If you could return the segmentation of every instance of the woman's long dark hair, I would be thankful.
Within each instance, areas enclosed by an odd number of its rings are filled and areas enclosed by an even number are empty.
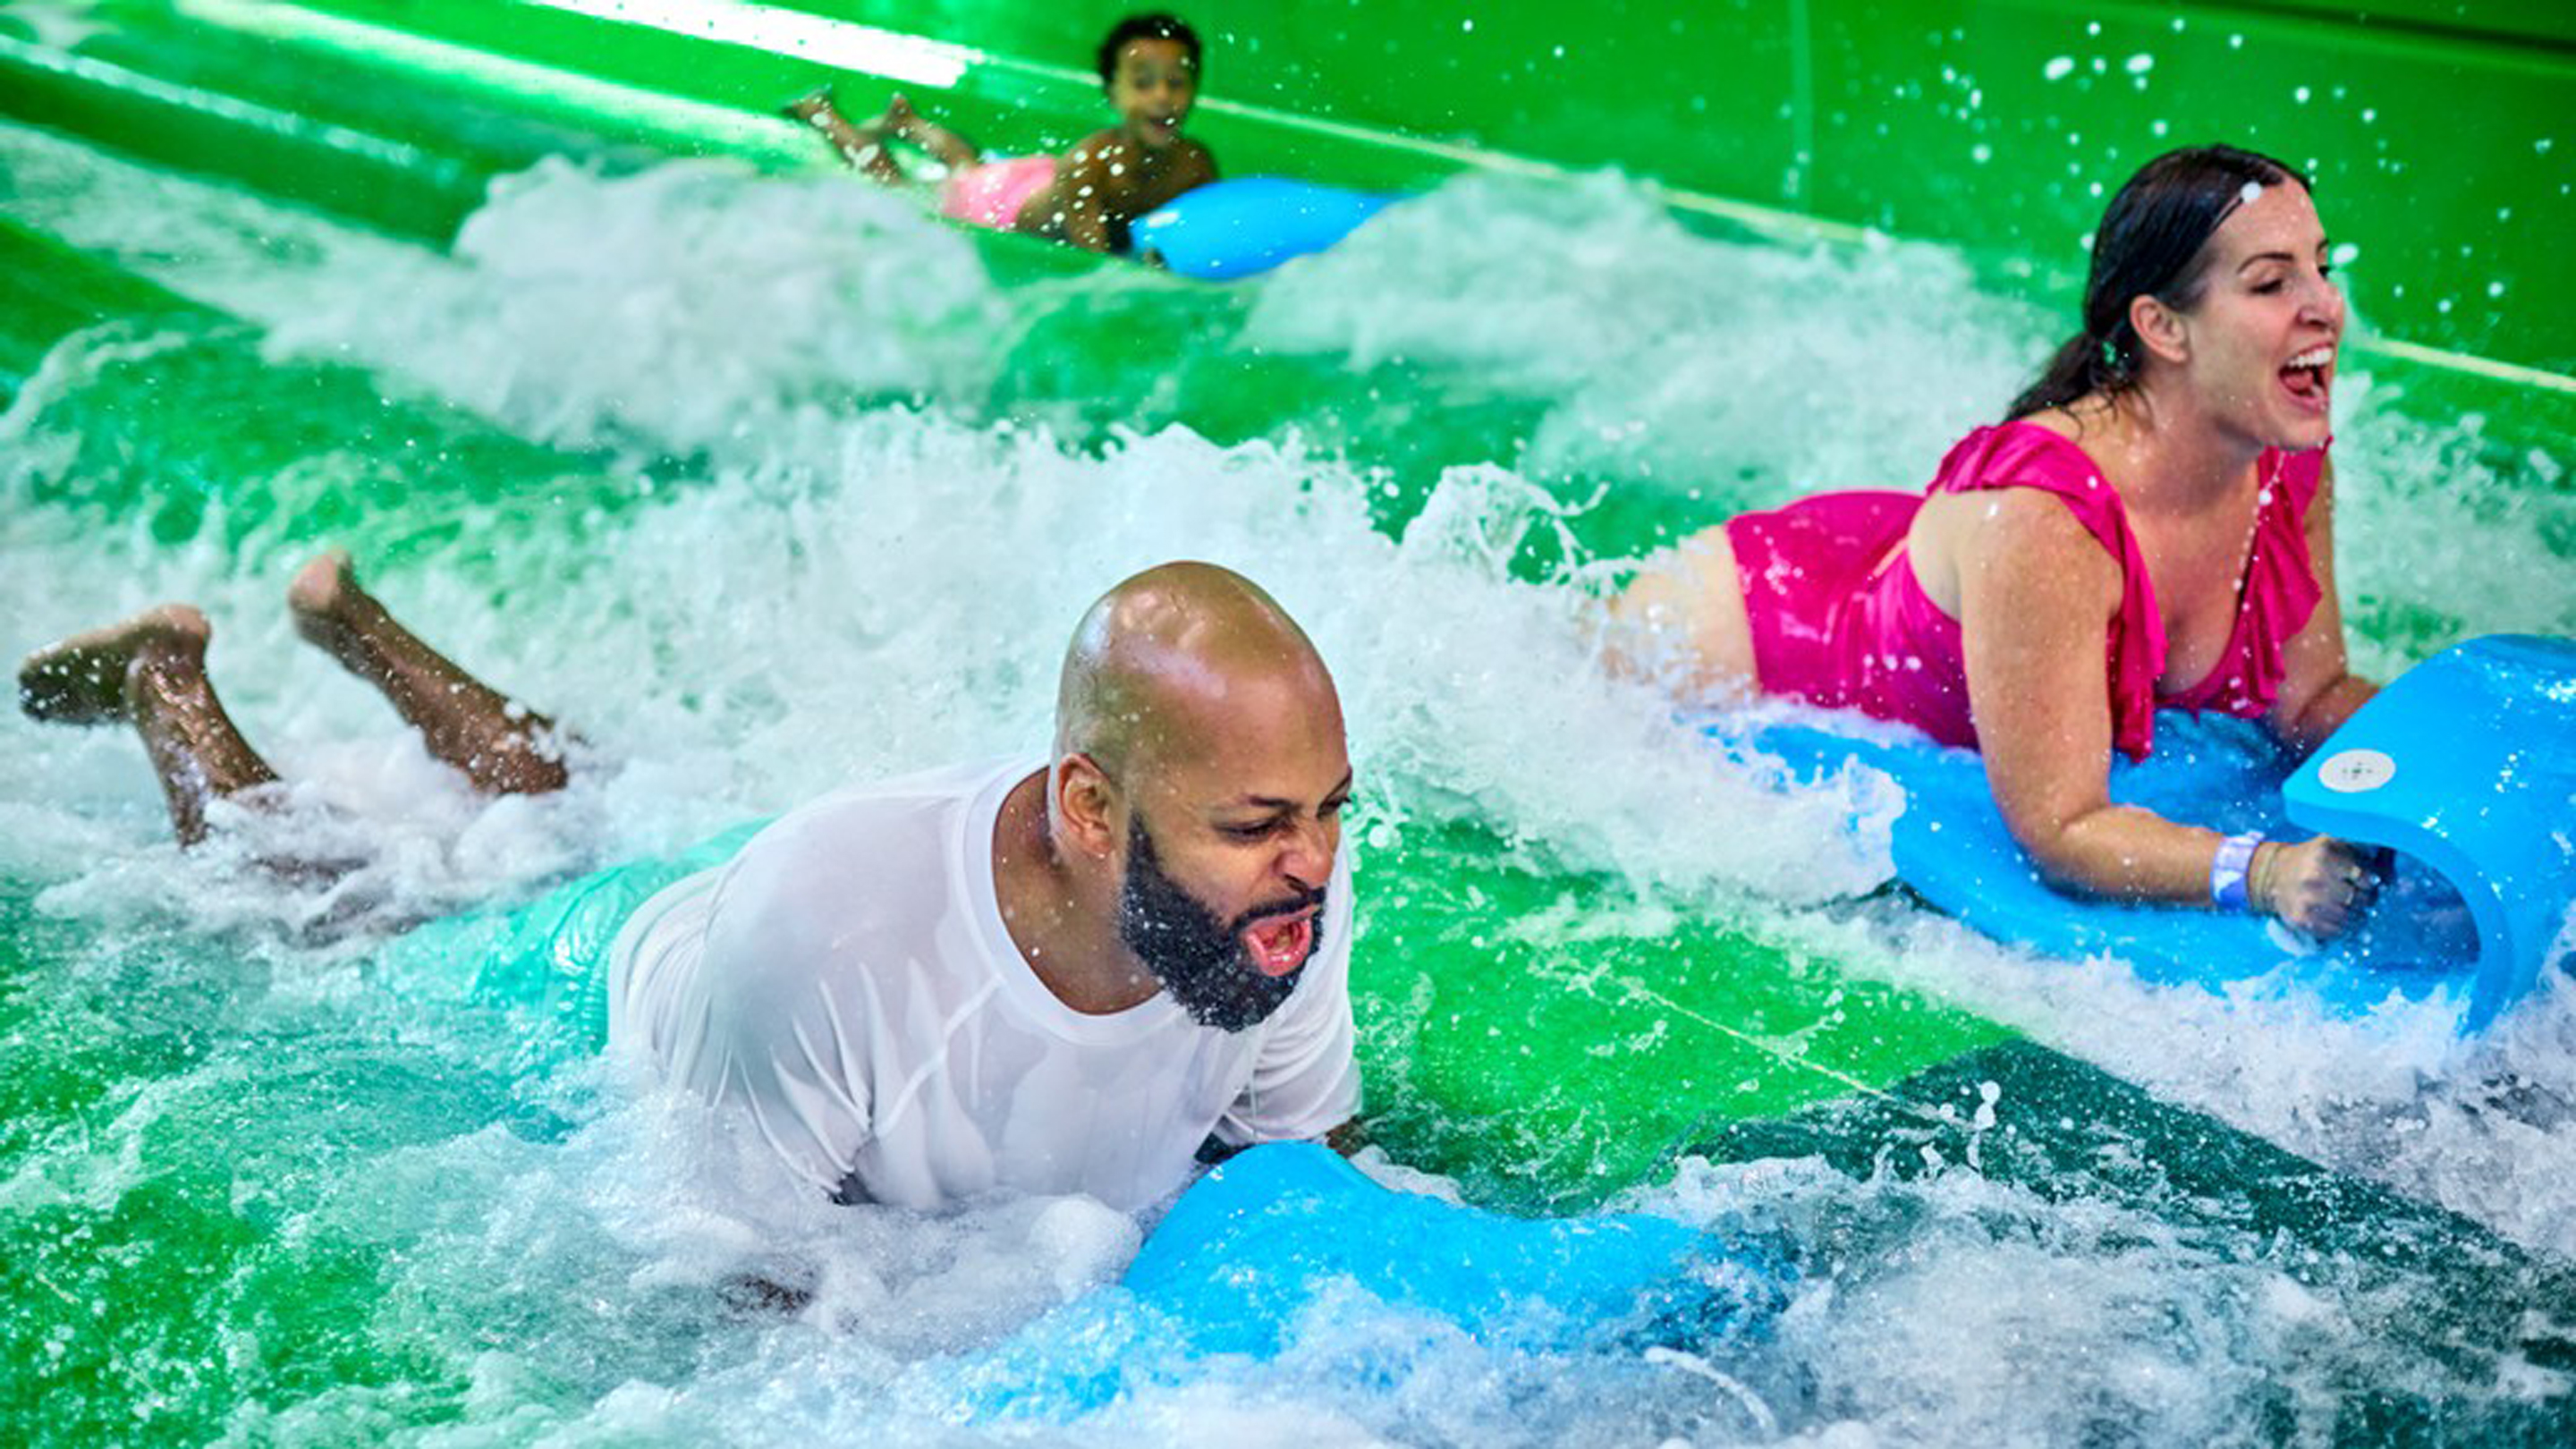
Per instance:
[[[2006,420],[2018,419],[2095,394],[2114,395],[2137,385],[2144,349],[2128,315],[2132,299],[2147,294],[2180,312],[2197,304],[2207,279],[2206,246],[2225,219],[2249,197],[2248,187],[2264,188],[2290,181],[2312,190],[2304,174],[2270,157],[2222,144],[2177,149],[2151,160],[2122,186],[2105,214],[2095,238],[2083,309],[2083,330],[2062,346],[2040,377],[2014,401]]]

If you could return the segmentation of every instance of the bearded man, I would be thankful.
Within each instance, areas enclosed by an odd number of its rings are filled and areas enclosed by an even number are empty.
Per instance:
[[[749,1123],[797,1174],[837,1200],[933,1209],[997,1191],[1087,1195],[1128,1210],[1180,1188],[1203,1149],[1326,1136],[1348,1124],[1360,1101],[1347,982],[1352,910],[1339,824],[1353,784],[1338,699],[1326,666],[1298,626],[1257,585],[1214,565],[1175,562],[1126,579],[1086,612],[1063,662],[1053,757],[984,763],[843,790],[791,813],[759,833],[729,864],[675,884],[637,910],[611,952],[610,1038]]]

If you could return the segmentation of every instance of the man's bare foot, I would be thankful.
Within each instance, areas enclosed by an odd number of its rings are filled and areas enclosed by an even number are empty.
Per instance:
[[[432,756],[463,771],[476,787],[488,793],[541,793],[562,787],[569,776],[555,745],[552,721],[483,684],[415,636],[358,584],[348,552],[334,547],[316,555],[295,575],[286,596],[299,633],[356,675],[379,688],[403,718],[420,730]]]
[[[168,604],[144,611],[122,622],[69,637],[26,657],[19,673],[19,700],[24,713],[38,721],[86,725],[113,723],[129,718],[130,680],[138,666],[178,665],[200,673],[211,628],[201,612],[186,604]]]
[[[345,549],[329,548],[308,561],[290,583],[286,598],[300,636],[344,661],[368,615],[382,614],[381,606],[357,583],[350,554]]]

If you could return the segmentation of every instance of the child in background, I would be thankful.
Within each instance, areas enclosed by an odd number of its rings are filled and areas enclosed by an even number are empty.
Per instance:
[[[880,117],[856,126],[839,113],[826,87],[789,106],[788,114],[818,129],[850,165],[883,184],[909,184],[882,144],[890,136],[918,146],[949,169],[937,195],[941,214],[972,224],[1046,237],[1095,251],[1126,251],[1130,222],[1193,188],[1217,179],[1209,149],[1180,135],[1198,88],[1201,46],[1190,26],[1166,13],[1131,15],[1111,29],[1098,51],[1098,67],[1108,99],[1122,122],[1085,138],[1063,157],[1039,156],[986,160],[972,142],[920,116],[899,93]]]

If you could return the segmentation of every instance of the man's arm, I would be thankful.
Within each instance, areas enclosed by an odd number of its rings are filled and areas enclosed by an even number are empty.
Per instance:
[[[761,832],[729,869],[707,919],[702,958],[695,973],[697,1029],[680,1032],[684,1045],[672,1061],[673,1078],[726,1110],[744,1113],[752,1129],[797,1176],[828,1197],[841,1198],[872,1129],[866,1024],[875,1010],[864,975],[831,969],[849,950],[837,904],[846,886],[834,869],[843,856],[830,825],[802,811]]]
[[[1311,1138],[1302,1140],[1319,1140],[1332,1151],[1347,1158],[1354,1156],[1371,1144],[1367,1129],[1360,1119],[1353,1117],[1322,1133],[1319,1139]],[[1258,1144],[1254,1142],[1231,1142],[1220,1136],[1213,1135],[1205,1140],[1196,1154],[1196,1160],[1203,1166],[1218,1165]]]

